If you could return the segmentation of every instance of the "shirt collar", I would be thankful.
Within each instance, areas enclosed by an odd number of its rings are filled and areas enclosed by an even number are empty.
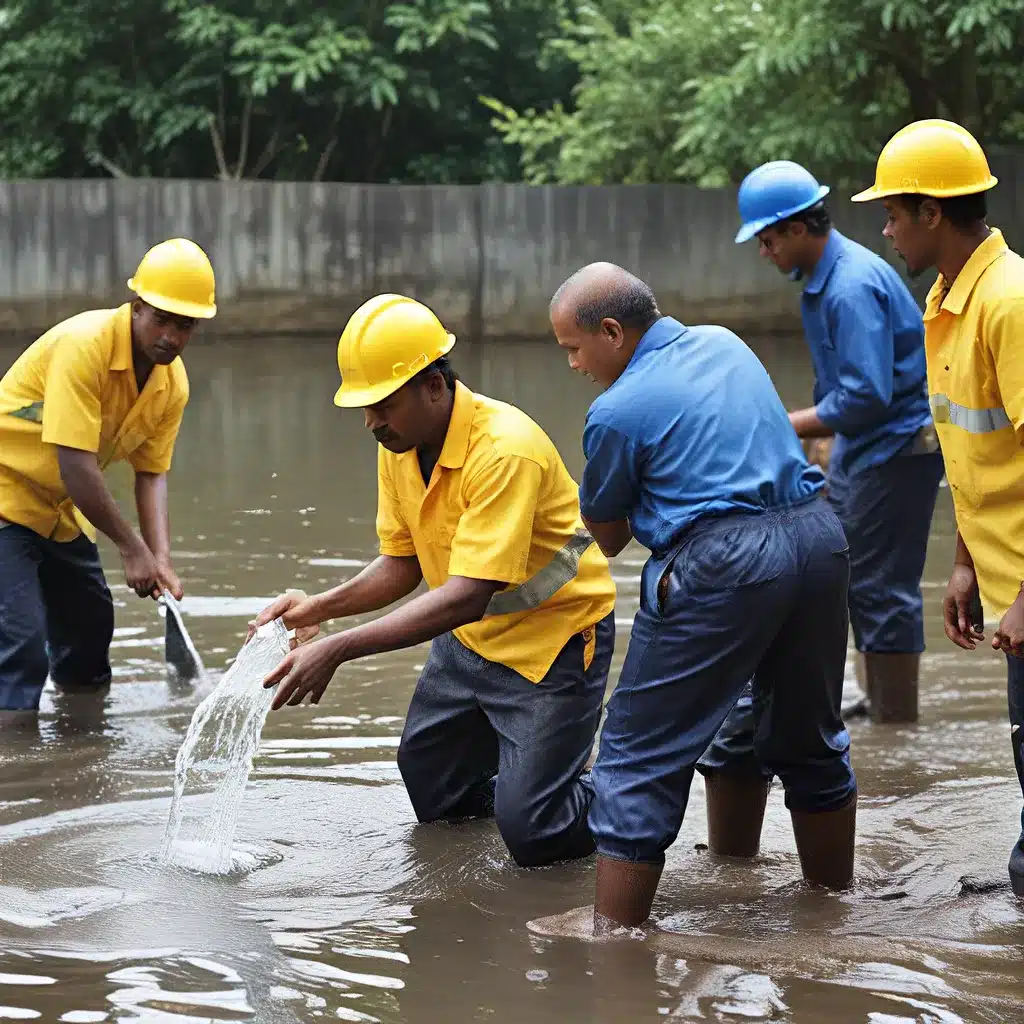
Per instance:
[[[110,367],[111,371],[134,371],[131,324],[131,303],[125,303],[117,309],[114,321],[114,341]],[[162,391],[167,387],[170,371],[168,366],[157,364],[152,367],[146,386],[147,395]]]
[[[985,271],[1009,249],[1000,230],[993,228],[990,234],[974,251],[948,289],[945,279],[940,275],[929,292],[924,319],[929,320],[937,316],[940,310],[945,310],[955,315],[960,315],[964,310],[976,285]]]
[[[805,293],[811,295],[817,295],[821,293],[842,251],[846,238],[833,227],[829,233],[822,255],[815,266],[804,288]]]
[[[132,337],[131,330],[131,303],[126,303],[119,307],[116,313],[114,323],[114,342],[110,369],[116,371],[123,371],[133,369]]]
[[[457,469],[463,467],[468,451],[471,432],[475,414],[475,405],[473,392],[461,382],[457,380],[453,402],[452,411],[444,444],[438,460],[439,465],[447,469]]]
[[[641,356],[664,347],[678,339],[687,329],[681,322],[669,316],[661,316],[642,336],[626,368],[626,372],[636,364]]]

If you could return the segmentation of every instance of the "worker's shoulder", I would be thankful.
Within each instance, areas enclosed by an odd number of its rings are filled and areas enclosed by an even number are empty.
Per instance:
[[[976,287],[979,296],[987,305],[1018,307],[1024,295],[1024,257],[1010,249],[1005,249],[983,272]]]
[[[909,289],[896,268],[881,255],[861,243],[845,237],[838,261],[840,273],[832,275],[833,286],[830,290],[833,296],[854,297],[866,290],[905,293],[909,296]]]
[[[478,459],[516,457],[531,460],[546,468],[552,456],[557,454],[553,443],[543,429],[525,412],[512,404],[473,392],[474,413],[470,441],[470,453]]]
[[[57,324],[38,340],[51,339],[67,340],[74,344],[99,348],[112,348],[115,338],[117,318],[120,310],[116,308],[85,311],[72,316]]]

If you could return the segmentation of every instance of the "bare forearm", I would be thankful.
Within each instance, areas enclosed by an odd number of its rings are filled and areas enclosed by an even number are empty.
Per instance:
[[[122,550],[139,543],[140,539],[133,527],[124,517],[106,485],[94,454],[70,448],[58,447],[58,460],[61,476],[69,496],[77,507],[96,528],[107,536]]]
[[[135,497],[142,537],[156,558],[169,561],[170,553],[169,519],[167,497],[167,483],[166,474],[137,473],[135,480]]]
[[[303,615],[301,625],[315,625],[331,619],[363,614],[384,608],[407,596],[415,590],[422,580],[422,573],[416,557],[398,557],[383,555],[378,557],[353,578],[333,589],[309,598],[309,615]]]
[[[956,548],[954,562],[957,564],[967,566],[973,568],[974,565],[972,557],[958,530],[956,537]]]
[[[374,621],[335,635],[325,640],[344,662],[376,654],[411,647],[478,620],[483,616],[492,595],[503,584],[455,577],[439,588],[423,595]]]
[[[628,544],[632,538],[632,531],[628,520],[600,523],[594,523],[583,517],[584,524],[596,541],[602,552],[608,558],[617,556]]]
[[[800,438],[817,438],[833,436],[833,430],[821,421],[815,407],[790,412],[789,417],[791,424]]]

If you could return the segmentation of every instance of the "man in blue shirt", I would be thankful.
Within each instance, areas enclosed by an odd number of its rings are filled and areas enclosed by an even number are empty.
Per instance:
[[[784,782],[804,878],[836,889],[852,882],[857,788],[840,711],[847,631],[848,548],[841,526],[820,493],[825,480],[819,468],[809,466],[771,380],[753,352],[733,333],[715,325],[690,328],[660,313],[649,287],[621,268],[601,262],[584,268],[562,285],[551,302],[551,324],[571,366],[605,387],[588,412],[583,441],[587,461],[580,490],[581,511],[588,528],[606,555],[614,558],[633,537],[652,552],[642,573],[641,600],[619,681],[613,692],[592,777],[594,795],[588,818],[598,851],[594,926],[640,926],[648,918],[664,859],[681,826],[696,764],[750,679],[754,682],[757,759]]]
[[[850,613],[857,650],[863,655],[864,682],[873,719],[880,722],[909,722],[918,718],[918,668],[924,645],[923,605],[920,584],[936,496],[944,469],[929,411],[922,313],[897,272],[884,259],[833,229],[824,201],[829,187],[820,185],[806,169],[789,161],[772,161],[753,170],[741,184],[738,201],[743,223],[736,237],[738,244],[757,237],[761,253],[792,279],[805,281],[800,308],[815,375],[814,406],[790,413],[791,422],[800,438],[834,437],[827,492],[844,527],[851,549]]]

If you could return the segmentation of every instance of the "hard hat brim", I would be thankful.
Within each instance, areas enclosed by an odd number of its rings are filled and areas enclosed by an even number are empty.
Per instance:
[[[205,304],[193,303],[175,299],[144,289],[140,290],[136,289],[133,278],[128,280],[127,286],[139,298],[155,308],[171,314],[200,319],[211,319],[215,317],[217,310],[216,303]]]
[[[830,192],[830,186],[823,185],[818,188],[813,199],[778,212],[771,215],[746,222],[740,228],[735,237],[735,242],[739,244],[748,241],[765,229],[787,218],[811,208],[825,198]]]
[[[340,408],[364,408],[377,404],[398,390],[426,367],[424,366],[408,374],[382,382],[370,387],[358,389],[348,388],[343,382],[334,396],[334,405]],[[435,361],[450,352],[456,341],[454,334],[448,333],[446,342],[431,362]]]
[[[946,189],[928,189],[915,187],[910,184],[896,188],[885,189],[874,185],[851,197],[852,202],[865,202],[909,194],[916,195],[921,195],[933,198],[951,198],[967,195],[978,194],[991,190],[998,182],[998,178],[990,174],[988,180],[982,185],[963,186]]]

